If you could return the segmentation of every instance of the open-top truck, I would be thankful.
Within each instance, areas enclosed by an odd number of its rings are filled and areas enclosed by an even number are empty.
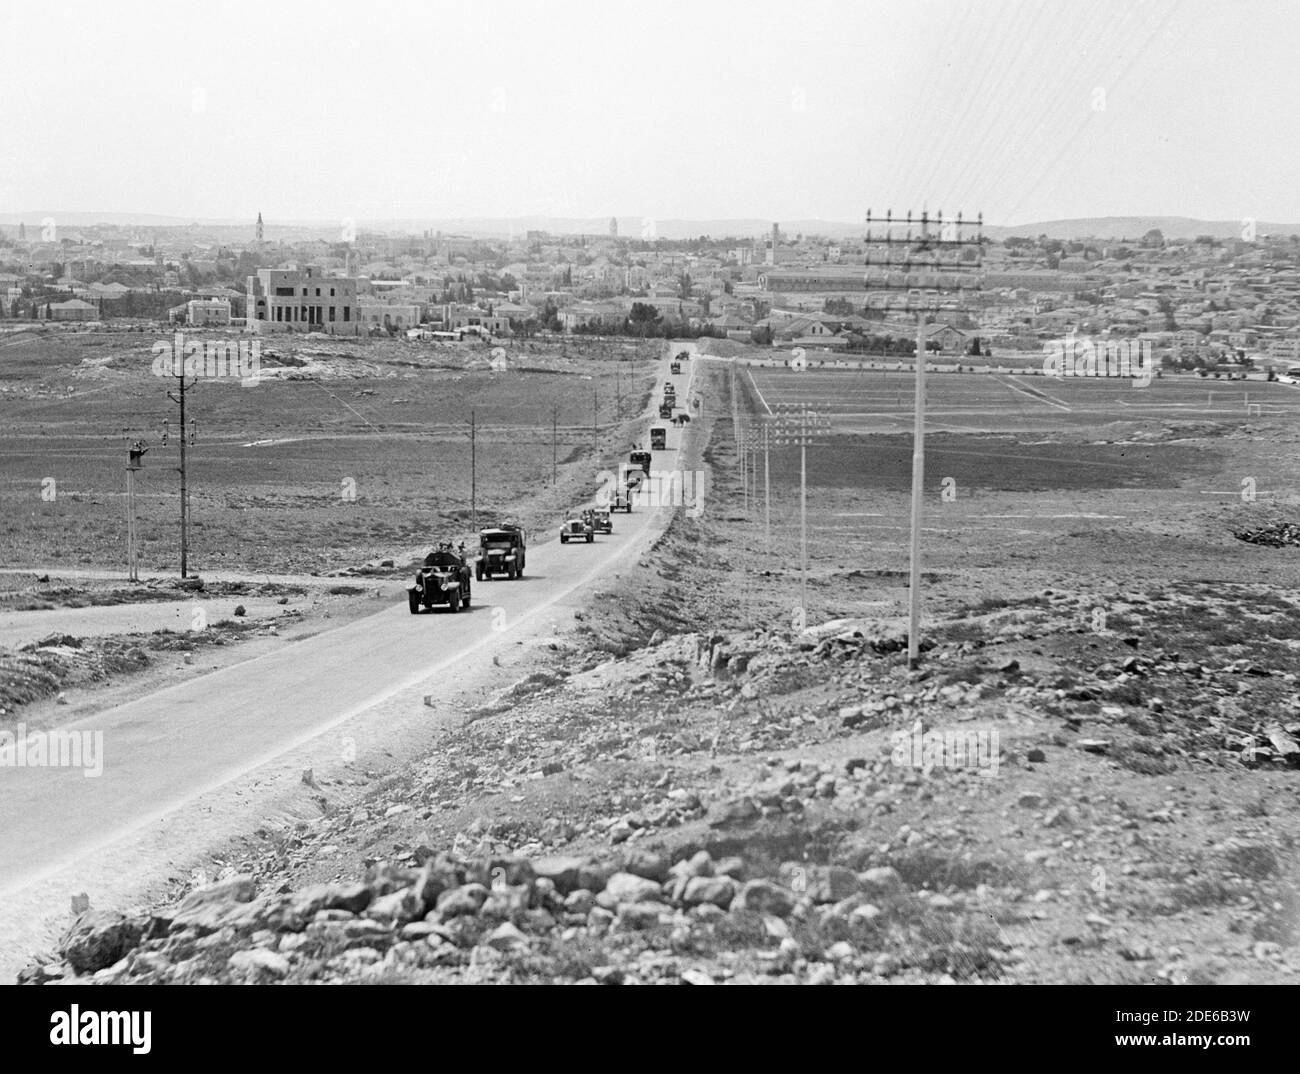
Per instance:
[[[630,453],[629,458],[630,465],[634,468],[640,468],[647,477],[651,471],[652,455],[650,451],[635,450]]]
[[[480,530],[480,550],[475,562],[475,578],[480,581],[501,574],[512,580],[522,577],[526,563],[526,534],[520,527],[506,523]]]

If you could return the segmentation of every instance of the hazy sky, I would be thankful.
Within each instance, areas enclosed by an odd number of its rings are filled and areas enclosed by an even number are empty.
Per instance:
[[[1300,4],[1293,0],[792,0],[613,2],[298,2],[99,3],[9,6],[0,47],[0,214],[41,210],[142,212],[206,218],[325,220],[519,215],[860,220],[868,207],[982,210],[989,223],[1018,223],[1067,217],[1148,214],[1300,222],[1295,109],[1300,97]]]

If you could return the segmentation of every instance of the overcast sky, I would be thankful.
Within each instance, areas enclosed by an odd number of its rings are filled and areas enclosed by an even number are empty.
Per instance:
[[[0,50],[0,212],[107,211],[280,221],[534,215],[861,220],[867,208],[982,210],[991,224],[1103,215],[1162,215],[1300,222],[1295,109],[1300,98],[1300,4],[1292,0],[897,0],[659,0],[655,3],[577,2],[294,2],[144,3],[99,1],[7,7]]]

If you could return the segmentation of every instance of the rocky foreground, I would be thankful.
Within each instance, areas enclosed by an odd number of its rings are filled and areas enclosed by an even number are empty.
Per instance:
[[[1300,607],[1260,587],[1190,585],[1108,596],[1106,625],[1094,616],[1095,595],[1052,592],[964,611],[932,628],[924,671],[906,669],[903,637],[891,623],[840,620],[809,630],[662,634],[619,658],[600,651],[609,622],[589,619],[573,642],[553,642],[553,662],[482,707],[431,756],[354,808],[333,809],[334,787],[316,787],[323,815],[214,864],[221,879],[189,891],[170,909],[83,912],[56,950],[23,971],[23,982],[739,982],[1286,982],[1300,969],[1294,867],[1300,702],[1292,637]]]

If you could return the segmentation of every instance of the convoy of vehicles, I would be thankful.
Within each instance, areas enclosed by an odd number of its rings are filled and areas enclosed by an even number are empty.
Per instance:
[[[497,526],[485,528],[480,531],[480,551],[475,563],[475,577],[480,581],[501,573],[511,580],[522,577],[526,563],[526,533],[519,527],[506,522]]]
[[[443,542],[426,556],[413,581],[407,588],[409,610],[413,615],[444,605],[452,614],[471,605],[471,578],[481,581],[501,575],[513,580],[523,577],[526,564],[526,531],[509,521],[480,529],[478,551],[471,570],[463,544],[454,549],[450,542]],[[632,495],[651,472],[652,452],[667,450],[667,430],[662,424],[649,429],[649,450],[632,450],[627,463],[620,466],[620,480],[607,505],[573,512],[561,525],[560,540],[563,545],[577,540],[592,544],[596,532],[613,534],[612,511],[632,512]],[[678,424],[690,419],[673,417],[677,392],[672,382],[666,382],[659,411],[660,417]],[[670,366],[672,374],[681,374],[681,362],[690,358],[689,351],[677,353]],[[1288,373],[1300,375],[1299,368]]]

